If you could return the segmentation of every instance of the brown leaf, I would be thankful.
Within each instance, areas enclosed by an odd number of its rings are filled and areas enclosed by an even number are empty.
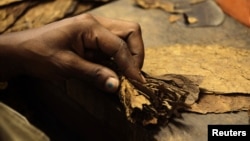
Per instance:
[[[0,2],[0,6],[4,6],[17,2],[24,1],[22,0],[1,0]]]
[[[172,23],[173,23],[181,19],[183,17],[181,15],[171,14],[168,19],[169,22]]]
[[[190,85],[195,84],[183,76],[175,75],[170,75],[164,79],[153,77],[149,75],[144,72],[142,72],[147,82],[147,83],[143,84],[134,80],[125,78],[127,77],[121,76],[121,87],[119,93],[120,100],[123,105],[125,109],[128,120],[133,123],[137,123],[145,126],[149,124],[156,124],[160,125],[166,123],[171,118],[175,116],[180,117],[179,109],[188,107],[185,103],[186,98],[192,91],[189,86]],[[192,86],[197,88],[199,90],[197,85]],[[189,82],[191,84],[185,84]]]
[[[205,114],[210,113],[219,113],[232,112],[237,111],[248,110],[248,109],[250,105],[250,96],[244,95],[239,95],[235,94],[229,95],[211,95],[203,94],[198,102],[192,105],[191,108],[187,109],[189,111]]]
[[[56,1],[51,1],[44,3],[42,3],[32,8],[19,19],[14,25],[14,26],[7,31],[8,32],[18,31],[27,29],[32,28],[36,28],[55,21],[59,20],[63,18],[67,15],[69,11],[73,12],[71,7],[75,5],[75,0],[66,0],[68,1],[62,0],[54,0]]]
[[[217,45],[199,46],[195,45],[189,46],[177,45],[173,45],[175,46],[152,48],[146,48],[145,53],[146,55],[144,63],[143,70],[151,75],[158,76],[166,74],[194,75],[203,77],[203,79],[199,86],[200,87],[219,94],[226,94],[235,93],[250,94],[250,68],[249,70],[250,62],[250,50],[244,49],[243,48],[225,47]]]
[[[32,6],[38,3],[37,1],[26,1],[28,2],[23,2],[19,4],[19,3],[14,5],[10,5],[5,7],[2,7],[0,10],[0,33],[4,32],[13,25],[14,25],[17,20],[24,14],[26,10],[30,8]]]

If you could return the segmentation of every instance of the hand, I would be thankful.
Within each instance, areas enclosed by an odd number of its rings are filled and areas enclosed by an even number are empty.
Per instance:
[[[64,80],[70,78],[78,78],[93,82],[101,89],[110,92],[115,92],[119,85],[118,77],[114,71],[103,65],[100,63],[104,60],[108,61],[112,58],[124,75],[141,82],[145,82],[145,78],[140,74],[140,70],[143,66],[144,50],[140,27],[138,24],[131,22],[104,18],[90,15],[91,14],[85,14],[69,18],[56,22],[47,25],[39,28],[13,33],[5,34],[0,37],[0,79],[8,79],[19,74],[26,74],[45,79],[43,78],[54,80]]]

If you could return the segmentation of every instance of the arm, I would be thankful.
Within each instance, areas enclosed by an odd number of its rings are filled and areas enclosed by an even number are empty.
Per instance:
[[[22,70],[20,62],[18,60],[18,47],[21,43],[22,42],[18,36],[20,35],[16,34],[2,34],[4,35],[0,35],[0,81],[6,81],[16,76],[21,73]]]
[[[143,64],[144,54],[144,48],[139,25],[135,23],[98,17],[87,14],[77,16],[53,23],[47,25],[40,28],[27,30],[22,32],[12,33],[0,36],[0,66],[1,70],[0,72],[1,80],[7,80],[19,74],[25,74],[45,79],[60,80],[64,80],[70,78],[79,78],[95,84],[101,89],[106,91],[113,92],[118,88],[119,82],[118,78],[114,71],[102,65],[97,61],[101,60],[113,58],[120,69],[126,76],[137,80],[141,82],[146,82],[140,73],[140,70]]]

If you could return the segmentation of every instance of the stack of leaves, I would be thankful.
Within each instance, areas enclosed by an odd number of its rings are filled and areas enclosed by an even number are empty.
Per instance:
[[[187,97],[194,94],[198,95],[199,91],[199,87],[189,79],[181,75],[169,75],[165,77],[153,77],[143,72],[144,77],[145,77],[147,82],[144,84],[134,80],[124,77],[126,76],[121,76],[121,87],[119,93],[119,98],[125,109],[126,115],[129,121],[133,123],[140,124],[144,126],[149,125],[166,125],[171,118],[177,117],[181,117],[180,112],[179,114],[180,109],[187,108],[189,107],[187,103]]]
[[[20,31],[28,29],[40,27],[47,24],[69,17],[73,16],[78,15],[96,7],[100,6],[109,2],[111,0],[94,0],[90,1],[82,0],[42,0],[44,1],[38,0],[0,0],[0,34],[9,32],[13,32]]]

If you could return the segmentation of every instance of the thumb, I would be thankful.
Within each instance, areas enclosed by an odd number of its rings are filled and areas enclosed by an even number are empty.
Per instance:
[[[119,81],[118,77],[115,72],[110,69],[99,64],[96,64],[88,61],[73,53],[68,53],[64,55],[60,55],[60,57],[62,60],[66,72],[68,76],[71,76],[77,78],[83,79],[88,81],[94,84],[99,88],[107,92],[112,92],[110,93],[116,92],[119,86]]]

